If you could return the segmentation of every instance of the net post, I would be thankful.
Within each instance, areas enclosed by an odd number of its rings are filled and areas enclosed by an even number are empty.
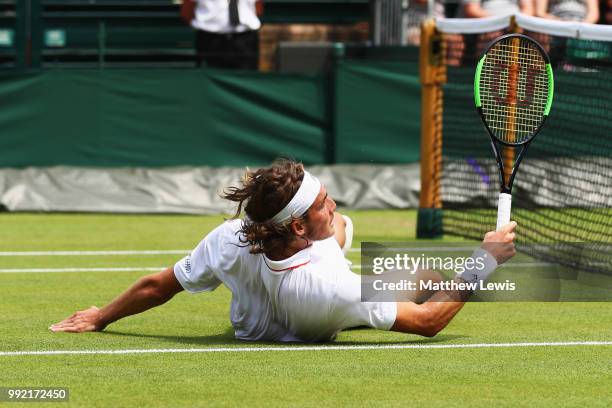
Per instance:
[[[436,30],[434,19],[426,19],[421,27],[420,68],[421,98],[421,141],[420,154],[421,186],[419,208],[417,216],[417,238],[434,238],[442,236],[442,205],[440,184],[442,167],[442,115],[443,95],[442,86],[446,81],[446,67],[444,59],[444,45],[441,34]]]

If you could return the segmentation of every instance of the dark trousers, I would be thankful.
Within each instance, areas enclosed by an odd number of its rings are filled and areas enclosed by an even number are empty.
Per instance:
[[[258,31],[254,30],[238,33],[214,33],[200,30],[196,30],[196,41],[197,63],[198,67],[203,66],[215,68],[231,69],[258,70],[259,43]]]

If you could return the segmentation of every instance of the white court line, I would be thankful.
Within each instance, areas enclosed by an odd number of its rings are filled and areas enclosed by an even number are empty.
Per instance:
[[[91,250],[93,251],[13,251],[15,252],[8,251],[0,252],[0,257],[25,256],[96,256],[119,255],[147,255],[170,254],[186,254],[190,253],[190,250],[115,250],[97,251]]]
[[[71,272],[120,272],[143,271],[162,271],[168,268],[168,266],[163,266],[159,267],[122,267],[100,268],[37,268],[15,269],[0,269],[0,273],[48,273]]]
[[[527,267],[525,268],[532,267],[540,267],[559,266],[551,263],[541,262],[511,262],[507,263],[497,266],[500,268],[512,268]],[[362,268],[362,264],[355,264],[350,266],[351,268],[358,269]]]
[[[208,353],[241,352],[284,351],[320,351],[343,350],[389,350],[412,349],[461,349],[484,348],[506,348],[529,347],[554,347],[577,346],[612,346],[612,341],[575,341],[573,342],[547,342],[497,343],[455,344],[402,344],[350,346],[298,346],[258,347],[234,347],[212,348],[168,349],[137,349],[115,350],[62,350],[40,351],[10,351],[0,352],[0,356],[21,356],[44,355],[102,355],[125,354],[150,354],[173,353]]]
[[[457,246],[449,247],[408,247],[410,246],[397,248],[393,247],[385,248],[381,248],[385,251],[403,251],[436,252],[465,252],[476,249],[477,244],[467,246],[463,247],[455,247]],[[361,248],[350,248],[348,252],[361,252]]]
[[[0,257],[42,256],[100,256],[123,255],[149,255],[172,254],[187,254],[192,251],[189,249],[179,249],[177,250],[89,250],[67,251],[0,251]],[[463,248],[453,247],[419,247],[417,248],[399,248],[399,250],[424,251],[436,252],[443,251],[467,251],[474,248],[470,247]],[[361,252],[361,248],[350,248],[349,252]],[[387,248],[391,250],[395,248]]]
[[[99,250],[59,251],[0,251],[0,257],[40,256],[100,256],[123,255],[148,255],[171,254],[188,254],[192,250],[184,249],[176,250]],[[464,247],[426,247],[386,248],[386,250],[391,250],[429,252],[461,252],[468,251],[475,248],[474,246],[468,246]],[[361,248],[350,248],[348,252],[361,252]]]
[[[99,267],[95,268],[79,267],[57,268],[16,268],[0,269],[0,274],[5,273],[52,273],[75,272],[122,272],[145,271],[162,271],[168,268],[170,266],[160,266],[156,267]],[[501,265],[500,267],[510,268],[527,267],[532,267],[551,266],[554,264],[533,262],[529,262],[525,263],[512,263]],[[357,264],[349,266],[353,269],[361,269],[363,265]]]

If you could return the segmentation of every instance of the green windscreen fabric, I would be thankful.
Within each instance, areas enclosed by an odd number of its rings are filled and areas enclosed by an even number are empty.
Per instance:
[[[208,70],[58,70],[0,75],[0,167],[54,166],[58,165],[104,167],[230,166],[264,165],[281,155],[293,157],[308,165],[338,163],[406,163],[419,161],[419,116],[420,92],[416,66],[406,62],[368,62],[348,60],[340,62],[332,81],[326,76],[250,73]]]
[[[348,163],[406,163],[418,161],[420,152],[420,91],[418,62],[394,61],[352,61],[339,62],[336,77],[336,161]]]
[[[140,166],[147,167],[189,165],[236,166],[269,164],[278,155],[289,155],[308,164],[323,163],[330,127],[325,80],[321,77],[298,76],[201,70],[150,70],[56,71],[0,76],[0,167],[48,166],[61,165],[118,167],[123,166]]]

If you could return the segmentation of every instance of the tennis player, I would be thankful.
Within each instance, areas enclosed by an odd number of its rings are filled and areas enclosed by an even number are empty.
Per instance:
[[[144,277],[104,308],[93,307],[76,313],[51,327],[52,331],[79,332],[103,330],[107,325],[126,316],[139,313],[164,303],[183,290],[194,293],[213,290],[223,283],[232,293],[230,316],[236,338],[246,340],[299,341],[331,341],[341,329],[360,326],[433,336],[445,327],[461,308],[469,296],[469,292],[437,292],[426,303],[398,302],[361,302],[360,277],[350,271],[341,248],[351,240],[350,222],[335,212],[336,205],[319,181],[302,168],[301,164],[287,160],[279,160],[270,167],[246,173],[242,187],[229,189],[224,198],[239,203],[234,219],[224,223],[207,235],[190,254],[165,271]],[[488,246],[488,265],[482,270],[467,272],[456,280],[485,280],[497,265],[514,255],[514,231],[516,224],[512,222],[499,231],[487,233],[483,243],[503,242],[509,244]],[[237,218],[244,212],[243,219]]]

